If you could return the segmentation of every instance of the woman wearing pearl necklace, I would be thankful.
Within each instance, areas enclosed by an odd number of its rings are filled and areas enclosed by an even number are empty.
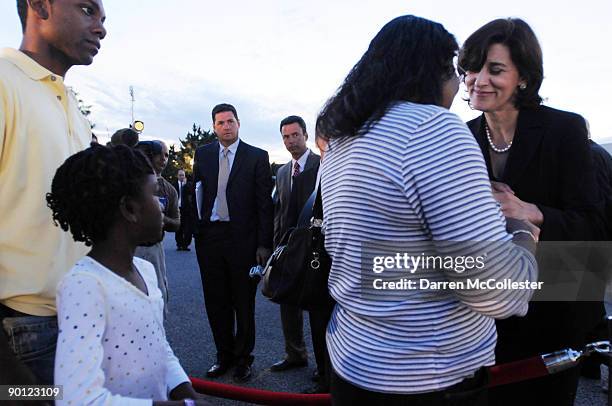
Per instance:
[[[596,190],[585,122],[581,116],[541,105],[542,99],[538,93],[543,79],[542,52],[536,36],[523,20],[510,18],[491,21],[476,31],[467,39],[460,52],[458,63],[464,71],[470,106],[484,114],[467,123],[483,151],[494,195],[506,217],[529,221],[541,230],[540,241],[591,241],[596,239]],[[569,347],[580,348],[584,343],[586,330],[602,315],[603,306],[594,302],[585,307],[574,302],[532,302],[528,314],[525,318],[514,317],[497,321],[498,341],[496,349],[496,362],[501,363],[519,360],[537,354],[555,351]],[[491,393],[490,404],[541,404],[572,405],[578,381],[578,371],[570,370],[559,374],[517,385],[507,385]]]

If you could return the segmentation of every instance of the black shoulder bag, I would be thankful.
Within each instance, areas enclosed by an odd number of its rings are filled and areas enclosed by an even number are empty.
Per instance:
[[[297,226],[286,233],[281,243],[276,249],[268,261],[262,274],[262,294],[274,302],[282,304],[291,304],[307,310],[330,306],[333,302],[328,290],[328,279],[331,266],[331,260],[324,247],[324,237],[321,232],[323,214],[320,186],[310,197],[302,209]]]

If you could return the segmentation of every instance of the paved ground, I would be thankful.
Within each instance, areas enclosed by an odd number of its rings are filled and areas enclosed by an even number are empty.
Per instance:
[[[164,243],[168,273],[170,297],[170,314],[167,324],[167,335],[176,354],[189,375],[197,377],[205,377],[205,372],[215,360],[215,349],[204,307],[201,285],[193,244],[190,252],[175,251],[174,233],[167,233]],[[258,293],[256,304],[256,343],[254,353],[253,378],[246,386],[277,391],[298,392],[305,388],[313,385],[310,379],[314,366],[314,360],[308,326],[305,321],[305,339],[309,350],[310,366],[283,373],[270,373],[269,366],[284,356],[284,344],[280,324],[279,306],[272,303]],[[582,379],[577,400],[575,406],[606,406],[606,396],[601,391],[598,380]],[[211,398],[212,403],[218,405],[240,405],[245,403]],[[231,384],[231,372],[217,381]]]

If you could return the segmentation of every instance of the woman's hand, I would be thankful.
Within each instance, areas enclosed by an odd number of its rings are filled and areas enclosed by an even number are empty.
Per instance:
[[[500,182],[491,182],[493,194],[493,196],[500,205],[502,211],[505,217],[517,219],[529,222],[533,225],[537,227],[541,226],[543,222],[543,214],[536,205],[523,201],[516,196],[514,192],[507,184]]]

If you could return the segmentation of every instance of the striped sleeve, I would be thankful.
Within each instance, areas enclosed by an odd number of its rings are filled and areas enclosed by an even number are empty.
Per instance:
[[[475,278],[502,278],[536,280],[535,262],[531,254],[514,245],[506,232],[504,219],[493,198],[485,165],[479,148],[466,126],[457,116],[438,106],[402,102],[394,105],[363,135],[331,140],[323,162],[321,182],[324,214],[325,246],[332,259],[328,288],[337,303],[327,329],[327,343],[333,368],[343,379],[361,388],[384,393],[419,393],[440,390],[462,381],[481,367],[494,364],[496,335],[494,318],[526,313],[529,294],[521,291],[474,289],[457,284],[456,288],[394,288],[379,290],[368,285],[372,270],[369,253],[376,255],[391,253],[421,253],[421,243],[436,256],[459,257],[487,252],[489,260],[485,268],[463,273],[456,267],[444,269],[421,267],[413,273],[400,269],[385,270],[388,280],[431,281],[444,283]]]
[[[406,187],[403,192],[422,214],[426,229],[438,250],[438,255],[467,256],[474,257],[486,255],[486,266],[461,273],[453,269],[445,270],[448,280],[464,281],[468,279],[525,281],[529,282],[537,280],[537,266],[534,257],[527,251],[511,243],[511,236],[506,232],[504,218],[493,197],[483,157],[476,142],[463,122],[455,115],[447,111],[441,111],[418,126],[406,148],[402,169]],[[454,291],[462,302],[478,313],[497,318],[504,318],[514,315],[526,315],[533,289],[459,289]],[[458,286],[468,286],[466,282]]]

